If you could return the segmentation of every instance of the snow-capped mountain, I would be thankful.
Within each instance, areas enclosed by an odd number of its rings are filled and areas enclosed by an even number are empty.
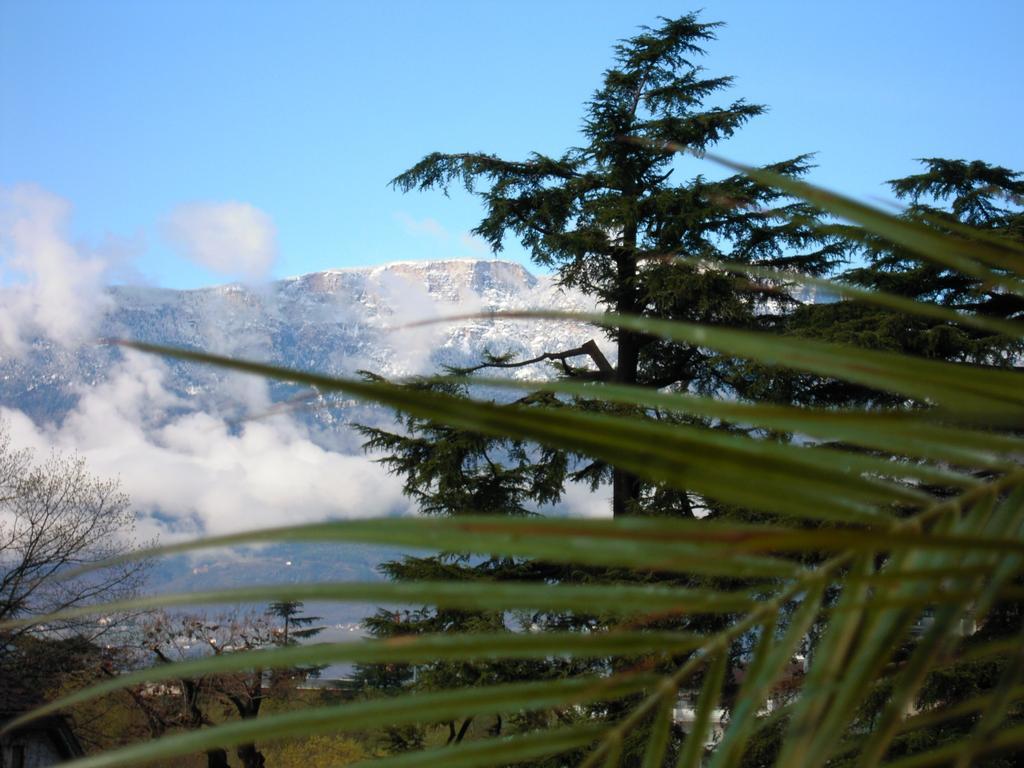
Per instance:
[[[120,285],[108,289],[109,308],[100,321],[99,338],[123,338],[193,348],[328,374],[352,374],[362,369],[393,378],[436,371],[445,365],[470,365],[479,361],[485,350],[528,358],[546,352],[575,346],[600,333],[583,324],[512,320],[482,317],[414,327],[409,324],[448,316],[526,309],[594,310],[594,302],[576,292],[560,290],[549,278],[535,276],[518,264],[495,260],[454,260],[423,262],[398,262],[376,267],[331,270],[303,275],[256,287],[233,284],[187,291]],[[97,343],[71,349],[41,338],[20,358],[0,359],[0,404],[25,412],[37,421],[59,421],[87,388],[101,384],[122,353],[117,348]],[[232,392],[219,390],[226,376],[214,368],[172,362],[165,387],[199,409],[230,410]],[[287,396],[288,388],[276,385],[271,389],[274,400]],[[518,369],[518,375],[537,375],[540,370]]]
[[[68,345],[43,335],[26,335],[27,342],[16,355],[0,356],[0,415],[12,428],[16,445],[81,454],[97,477],[117,477],[138,511],[137,539],[183,537],[330,518],[408,514],[415,505],[401,494],[401,482],[360,450],[362,438],[345,423],[395,425],[388,410],[333,400],[330,407],[275,408],[275,404],[307,391],[211,367],[168,361],[100,343]],[[391,378],[438,372],[443,365],[468,366],[479,362],[485,350],[527,358],[605,338],[593,327],[577,323],[511,320],[486,316],[491,311],[537,309],[593,311],[595,303],[511,262],[481,260],[395,263],[377,267],[332,270],[299,276],[260,286],[228,285],[185,291],[135,286],[110,286],[101,298],[102,316],[87,331],[96,338],[132,339],[202,350],[328,374],[352,375],[363,369]],[[271,579],[376,578],[374,563],[395,553],[372,555],[354,546],[329,549],[295,546],[238,552],[231,558],[205,553],[166,562],[154,576],[153,590],[189,590]],[[348,621],[363,615],[364,608],[324,608],[316,612]],[[413,326],[420,320],[483,314],[458,321]],[[545,375],[543,365],[509,371],[516,376]]]

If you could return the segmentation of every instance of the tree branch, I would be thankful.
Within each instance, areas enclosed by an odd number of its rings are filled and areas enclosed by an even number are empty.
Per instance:
[[[465,719],[454,741],[454,744],[458,744],[462,742],[470,726],[474,719],[474,716],[470,716]]]
[[[506,369],[523,367],[548,360],[561,363],[568,374],[572,372],[567,363],[568,359],[585,355],[590,357],[597,367],[603,379],[609,378],[614,373],[614,369],[593,339],[592,339],[579,347],[557,352],[547,352],[530,359],[512,362],[499,360],[483,363],[472,367],[455,369],[460,373],[468,374],[489,368],[497,368]]]

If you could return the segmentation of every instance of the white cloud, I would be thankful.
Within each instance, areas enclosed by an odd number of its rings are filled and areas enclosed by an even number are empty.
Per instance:
[[[409,375],[425,375],[431,373],[431,357],[447,335],[447,329],[441,324],[418,325],[424,320],[454,314],[456,307],[432,296],[424,284],[402,274],[386,271],[378,276],[375,287],[383,303],[394,308],[394,313],[385,319],[389,328],[400,328],[400,342],[391,344],[389,364]],[[410,324],[418,324],[411,327],[402,327]],[[462,311],[472,311],[458,307]],[[373,368],[371,364],[363,367]]]
[[[165,368],[152,358],[130,353],[105,382],[94,387],[82,387],[79,405],[58,425],[37,426],[21,412],[0,407],[0,416],[10,424],[13,443],[45,452],[51,446],[62,452],[77,452],[86,459],[93,474],[119,478],[137,510],[160,511],[160,517],[143,517],[136,532],[143,541],[158,534],[164,542],[183,535],[215,534],[331,518],[378,517],[410,509],[399,482],[369,456],[337,454],[318,445],[306,429],[285,414],[237,424],[215,414],[180,411],[185,404],[164,388]]]
[[[184,257],[220,274],[256,280],[267,276],[277,256],[276,228],[270,216],[251,204],[238,202],[203,202],[180,205],[171,212],[164,222],[165,235]]]
[[[562,499],[557,506],[557,512],[571,517],[592,518],[611,518],[611,489],[606,485],[602,485],[595,491],[590,489],[589,485],[585,483],[568,483],[565,488]]]
[[[165,541],[202,532],[212,534],[330,518],[371,517],[412,511],[400,483],[370,456],[332,451],[326,445],[352,449],[359,439],[341,434],[314,435],[287,412],[275,413],[265,380],[239,374],[222,378],[213,412],[198,412],[166,387],[167,369],[156,359],[129,353],[99,385],[78,387],[79,403],[56,423],[37,424],[20,411],[0,405],[0,419],[9,422],[14,443],[44,454],[51,449],[83,455],[94,475],[118,478],[142,515],[137,532],[141,541],[159,535]],[[89,249],[72,242],[66,232],[72,206],[64,199],[31,185],[0,190],[0,358],[22,352],[31,340],[41,336],[69,347],[91,340],[111,302],[104,283],[136,253],[140,244],[109,238]],[[180,205],[165,222],[167,233],[188,256],[216,270],[255,277],[269,270],[276,252],[274,225],[266,214],[247,204],[225,203]],[[248,330],[247,317],[275,310],[259,291],[225,292],[202,331],[215,351],[259,358],[270,344],[262,333]],[[402,308],[426,306],[431,302],[420,292]]]
[[[71,211],[70,202],[34,185],[20,185],[0,190],[0,355],[16,355],[22,352],[27,341],[36,336],[46,337],[64,346],[72,346],[88,340],[94,334],[97,322],[110,303],[104,291],[106,273],[112,260],[97,252],[89,252],[70,243],[66,230]]]

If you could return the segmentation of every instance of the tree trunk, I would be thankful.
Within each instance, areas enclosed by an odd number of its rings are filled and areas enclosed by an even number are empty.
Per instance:
[[[620,291],[615,310],[621,314],[638,314],[641,309],[638,304],[635,282],[637,274],[636,249],[637,241],[637,229],[635,225],[625,227],[623,234],[623,252],[616,260]],[[615,374],[616,383],[633,385],[637,383],[641,336],[633,332],[619,329],[617,343],[617,366]],[[633,508],[640,495],[641,487],[639,478],[623,469],[613,467],[613,517],[618,518],[634,513]]]
[[[613,468],[613,517],[618,518],[637,513],[633,508],[640,495],[641,485],[639,478],[625,470]]]
[[[243,768],[264,768],[265,764],[265,759],[261,752],[252,743],[240,745],[237,749],[237,754],[242,763]]]
[[[252,676],[245,684],[246,692],[245,696],[228,696],[236,708],[240,717],[244,720],[258,718],[263,698],[263,668],[258,668],[252,671]],[[253,743],[238,745],[237,754],[244,768],[265,768],[265,758]]]

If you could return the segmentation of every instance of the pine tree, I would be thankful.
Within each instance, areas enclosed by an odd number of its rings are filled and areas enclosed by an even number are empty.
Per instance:
[[[270,603],[266,611],[268,615],[276,616],[283,621],[281,638],[278,644],[283,646],[296,645],[302,640],[315,636],[323,631],[324,627],[311,626],[321,620],[321,616],[308,616],[302,615],[304,603],[300,601],[281,601]]]
[[[681,144],[699,153],[725,139],[766,108],[740,100],[713,107],[705,103],[732,84],[730,77],[710,77],[694,62],[719,26],[691,15],[666,20],[615,46],[615,63],[586,107],[583,134],[586,143],[555,158],[536,153],[519,162],[481,153],[431,154],[392,182],[400,190],[447,188],[459,182],[482,198],[486,216],[474,231],[499,252],[507,235],[518,238],[539,266],[553,270],[560,284],[593,295],[612,312],[764,330],[775,330],[798,301],[779,285],[735,277],[710,265],[718,260],[767,265],[823,274],[845,255],[843,241],[821,230],[816,212],[740,175],[714,180],[701,175],[672,184],[692,159],[677,161],[661,149],[665,142]],[[482,436],[408,416],[400,432],[364,427],[365,447],[385,454],[384,463],[404,480],[404,489],[425,514],[530,515],[560,500],[568,483],[612,484],[612,514],[692,516],[695,508],[711,506],[707,499],[643,483],[631,474],[589,459],[517,440]],[[571,350],[552,350],[543,355],[562,377],[739,396],[772,388],[754,373],[703,348],[659,341],[623,331],[608,334],[613,346],[606,355],[595,339]],[[368,689],[393,692],[411,687],[436,688],[504,680],[554,678],[607,669],[626,660],[570,660],[359,668],[358,675]],[[665,581],[665,574],[630,575],[585,568],[568,569],[538,562],[451,553],[436,557],[411,557],[381,565],[390,579],[470,579],[578,582],[627,578]],[[610,617],[554,613],[526,615],[423,609],[402,614],[383,610],[366,622],[374,636],[489,630],[601,629],[610,626]],[[540,408],[594,408],[592,403],[533,392],[518,403]],[[488,723],[492,734],[546,725],[545,715]],[[460,374],[536,363],[495,354]],[[809,169],[808,155],[767,166],[780,174],[801,175]],[[557,715],[561,718],[614,717],[621,704]],[[474,719],[469,712],[465,720],[447,723],[450,743],[461,741]],[[460,395],[470,394],[466,384],[420,384]],[[422,734],[400,734],[391,740],[394,750],[422,739]],[[637,412],[637,418],[677,418],[663,413]],[[703,618],[705,628],[725,618]]]
[[[275,629],[275,644],[282,646],[298,645],[304,640],[315,636],[324,631],[325,627],[313,625],[323,617],[303,615],[304,602],[299,601],[280,601],[270,603],[266,611],[267,615],[277,617],[284,625]],[[324,667],[320,666],[301,666],[286,670],[275,670],[273,675],[275,684],[292,683],[305,680],[310,677],[319,677]]]
[[[1005,366],[1020,365],[1021,342],[1000,335],[919,316],[911,316],[856,302],[838,302],[802,306],[787,319],[788,332],[869,348],[894,351],[927,358]],[[908,203],[904,216],[910,220],[922,221],[953,237],[968,230],[1024,245],[1024,180],[1021,173],[983,162],[930,158],[921,160],[925,172],[887,182],[897,198]],[[840,275],[841,281],[992,318],[1019,318],[1024,312],[1024,299],[961,272],[919,258],[900,248],[875,238],[862,238],[859,247],[864,264]],[[806,378],[793,396],[803,402],[850,405],[868,403],[883,405],[897,403],[894,397],[837,382]]]
[[[725,139],[766,108],[740,99],[719,107],[704,103],[732,85],[731,77],[709,77],[694,61],[721,24],[700,22],[693,13],[644,30],[615,47],[615,63],[586,107],[582,134],[587,143],[555,158],[535,153],[523,161],[510,161],[485,153],[431,154],[391,182],[400,190],[446,189],[459,182],[482,199],[487,214],[474,231],[499,252],[507,235],[518,238],[539,266],[554,270],[560,284],[595,296],[611,312],[743,327],[771,327],[778,317],[764,309],[767,290],[780,312],[793,307],[793,297],[778,287],[742,279],[711,268],[671,260],[675,256],[779,266],[815,274],[827,271],[842,255],[844,246],[815,228],[816,212],[738,174],[716,181],[700,175],[672,184],[684,164],[662,149],[667,141],[701,153]],[[653,340],[631,331],[612,332],[616,363],[613,367],[593,342],[575,350],[551,351],[548,356],[560,360],[562,374],[658,388],[671,387],[715,393],[727,388],[742,395],[749,381],[705,349]],[[644,513],[643,488],[636,478],[621,470],[595,467],[570,479],[600,480],[611,474],[614,516]],[[800,175],[809,169],[809,156],[804,155],[766,167],[781,174]],[[480,366],[505,368],[525,363],[496,357]],[[569,359],[588,357],[597,369],[570,366]],[[544,482],[534,495],[540,504],[547,500],[549,486]],[[678,497],[673,501],[686,507],[690,500]],[[379,447],[401,451],[401,443]],[[517,465],[515,481],[524,481]]]

